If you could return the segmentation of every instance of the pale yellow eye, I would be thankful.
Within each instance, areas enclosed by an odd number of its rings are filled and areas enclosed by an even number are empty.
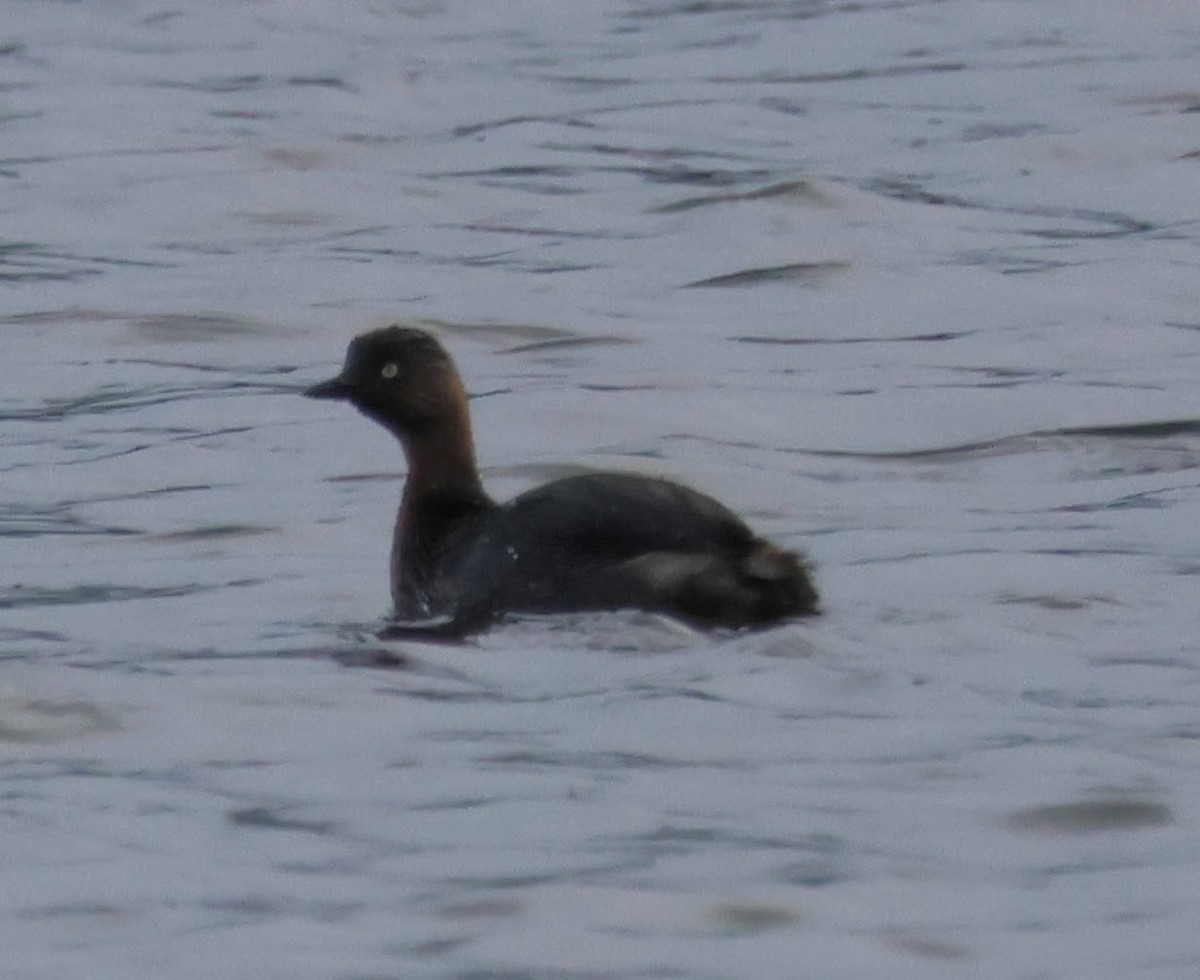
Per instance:
[[[395,378],[398,373],[398,365],[393,362],[389,362],[382,367],[381,374],[384,379],[390,380]]]

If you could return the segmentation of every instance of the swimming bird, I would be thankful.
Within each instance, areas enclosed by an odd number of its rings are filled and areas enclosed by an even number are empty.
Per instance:
[[[460,637],[480,631],[509,614],[634,609],[660,612],[703,627],[754,628],[818,613],[818,596],[803,558],[756,536],[733,512],[712,498],[667,479],[619,472],[595,472],[558,479],[499,504],[485,492],[477,466],[466,391],[451,357],[432,334],[412,327],[389,326],[352,339],[339,375],[304,391],[311,398],[345,400],[398,438],[409,467],[393,535],[390,575],[396,620],[381,636]]]

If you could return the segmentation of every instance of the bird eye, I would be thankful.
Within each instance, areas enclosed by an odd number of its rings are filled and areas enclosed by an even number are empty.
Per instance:
[[[392,361],[384,365],[381,370],[382,377],[389,380],[394,379],[398,373],[398,365]]]

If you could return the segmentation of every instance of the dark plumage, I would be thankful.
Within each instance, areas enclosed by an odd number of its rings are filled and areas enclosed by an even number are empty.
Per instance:
[[[818,597],[802,559],[756,536],[731,511],[713,499],[671,481],[623,473],[595,473],[561,479],[529,491],[502,505],[491,500],[483,489],[475,461],[467,398],[452,360],[430,333],[394,326],[360,335],[351,342],[340,375],[305,391],[310,397],[344,399],[398,436],[410,468],[392,542],[391,587],[398,623],[384,632],[390,635],[456,636],[482,629],[506,613],[537,613],[632,608],[664,612],[704,626],[757,627],[817,612]]]

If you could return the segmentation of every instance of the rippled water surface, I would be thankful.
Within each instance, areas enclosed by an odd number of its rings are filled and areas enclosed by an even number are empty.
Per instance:
[[[326,980],[873,977],[1190,978],[1200,973],[1200,765],[1200,176],[1200,6],[1082,0],[595,2],[53,2],[8,0],[0,24],[0,548],[0,791],[3,807],[0,973],[15,980],[248,977]],[[453,349],[469,382],[486,481],[500,497],[583,466],[672,474],[729,502],[765,534],[812,554],[826,602],[822,620],[751,636],[708,637],[638,614],[517,622],[463,647],[382,647],[371,635],[387,611],[386,546],[404,464],[388,436],[341,406],[297,398],[300,387],[333,371],[354,332],[396,319],[431,324]]]

